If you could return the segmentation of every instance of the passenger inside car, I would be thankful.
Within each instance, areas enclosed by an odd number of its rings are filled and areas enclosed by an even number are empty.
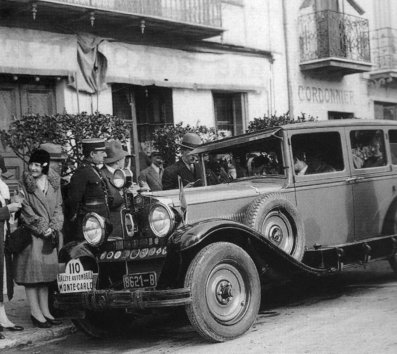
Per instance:
[[[329,164],[325,162],[325,158],[323,157],[323,153],[317,151],[310,155],[309,154],[308,163],[308,167],[306,173],[307,174],[317,174],[322,173],[335,172],[336,170],[334,167]]]
[[[383,166],[386,164],[385,155],[383,133],[379,130],[362,130],[358,131],[352,131],[350,135],[352,148],[352,152],[353,164],[356,169],[377,167],[379,166]]]

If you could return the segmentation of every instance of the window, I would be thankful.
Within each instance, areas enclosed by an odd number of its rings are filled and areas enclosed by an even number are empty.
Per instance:
[[[328,111],[328,118],[329,120],[344,119],[354,118],[354,114],[350,112],[342,112],[332,111]]]
[[[216,128],[219,130],[224,130],[228,131],[232,135],[239,135],[244,133],[244,118],[245,114],[244,95],[240,93],[213,93],[214,105],[215,112]]]
[[[128,120],[132,120],[131,106],[130,104],[133,100],[137,124],[139,142],[152,141],[152,133],[158,128],[162,127],[167,124],[172,125],[173,121],[172,96],[172,90],[168,88],[150,87],[114,84],[112,87],[113,111],[115,115]]]
[[[355,131],[351,131],[350,136],[353,158],[353,162],[354,168],[358,169],[367,168],[372,168],[386,165],[386,157],[385,150],[384,135],[382,130],[359,130]]]
[[[397,120],[397,103],[396,103],[375,102],[374,109],[375,107],[375,119],[390,120]]]
[[[342,148],[340,134],[336,132],[327,132],[324,133],[295,134],[292,138],[292,149],[294,161],[294,170],[296,175],[306,175],[313,174],[330,173],[343,170],[344,166]]]

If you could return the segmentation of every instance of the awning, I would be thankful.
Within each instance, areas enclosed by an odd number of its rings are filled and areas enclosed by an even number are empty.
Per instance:
[[[40,31],[17,28],[0,27],[0,47],[2,52],[0,56],[0,73],[52,76],[65,76],[70,75],[77,70],[76,47],[76,37],[73,35],[66,35]]]
[[[126,83],[130,84],[148,86],[152,85],[177,88],[200,89],[254,91],[260,91],[268,86],[269,68],[269,62],[267,58],[233,53],[206,53],[158,47],[128,44],[117,42],[102,42],[98,49],[106,56],[108,63],[107,82]]]

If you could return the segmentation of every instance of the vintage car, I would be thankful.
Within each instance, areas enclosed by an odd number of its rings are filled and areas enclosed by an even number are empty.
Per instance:
[[[194,150],[205,171],[202,176],[204,186],[192,188],[135,194],[127,188],[131,183],[130,171],[116,170],[113,183],[125,188],[125,206],[120,215],[124,235],[109,235],[104,220],[94,213],[87,214],[83,228],[86,242],[68,244],[60,253],[60,262],[65,263],[65,271],[58,276],[59,293],[55,297],[57,307],[67,311],[77,325],[90,335],[101,336],[125,329],[137,314],[146,313],[169,307],[183,306],[193,327],[208,341],[221,342],[242,335],[253,325],[260,306],[261,294],[272,281],[279,278],[320,277],[338,273],[352,266],[359,266],[375,260],[387,260],[397,273],[397,122],[354,120],[297,123],[224,139],[201,145]]]

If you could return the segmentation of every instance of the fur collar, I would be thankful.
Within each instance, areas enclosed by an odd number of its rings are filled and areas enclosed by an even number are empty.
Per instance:
[[[36,181],[34,177],[32,176],[30,172],[26,171],[23,174],[23,176],[22,180],[25,187],[28,193],[34,193],[37,187]],[[48,180],[51,186],[56,190],[60,187],[60,177],[54,170],[50,168],[48,176]]]

